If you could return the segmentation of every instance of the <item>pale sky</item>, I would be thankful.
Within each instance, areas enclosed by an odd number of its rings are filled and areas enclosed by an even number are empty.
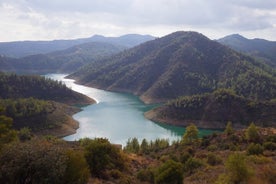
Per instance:
[[[0,42],[6,41],[35,40],[71,39],[89,37],[95,34],[107,36],[118,36],[131,33],[148,34],[159,37],[179,30],[188,31],[196,31],[206,35],[213,40],[231,34],[238,33],[248,38],[261,38],[276,41],[276,0],[0,0]]]

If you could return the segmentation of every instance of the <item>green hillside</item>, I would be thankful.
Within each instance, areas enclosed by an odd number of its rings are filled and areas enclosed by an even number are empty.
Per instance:
[[[271,99],[276,97],[276,71],[252,58],[239,53],[229,48],[209,39],[203,35],[195,32],[176,32],[164,37],[150,41],[111,57],[98,61],[83,68],[69,77],[75,78],[79,83],[95,87],[114,91],[129,92],[140,96],[143,101],[149,103],[164,102],[182,96],[200,94],[213,91],[219,88],[229,88],[234,90],[238,95],[254,99]]]
[[[93,100],[87,97],[68,88],[60,82],[55,81],[38,76],[21,76],[13,74],[8,74],[0,73],[0,98],[4,99],[13,98],[11,99],[24,98],[28,98],[30,97],[45,100],[51,100],[63,103],[72,105],[73,104],[81,104],[85,105],[93,102]]]
[[[152,110],[146,113],[146,117],[155,121],[160,122],[173,124],[183,126],[187,126],[192,122],[202,128],[224,128],[227,122],[231,121],[236,128],[246,127],[252,122],[253,122],[260,126],[265,127],[276,127],[276,100],[268,101],[253,101],[237,95],[231,90],[220,89],[210,93],[201,95],[197,95],[180,97],[178,99],[169,101],[169,102],[162,106]]]
[[[119,45],[115,45],[107,43],[95,42],[90,42],[71,47],[65,50],[57,51],[50,53],[46,54],[42,54],[32,55],[17,59],[13,58],[10,58],[2,56],[0,58],[0,66],[2,71],[5,71],[21,73],[36,73],[40,74],[42,73],[61,72],[65,73],[75,71],[82,66],[88,63],[119,52],[126,48]]]

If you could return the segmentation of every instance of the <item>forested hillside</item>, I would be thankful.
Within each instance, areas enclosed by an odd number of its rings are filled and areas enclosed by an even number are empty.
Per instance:
[[[266,101],[256,101],[245,98],[237,95],[232,90],[220,89],[210,93],[206,94],[189,96],[179,97],[178,99],[172,100],[162,106],[152,110],[146,113],[146,117],[155,121],[158,122],[168,123],[183,126],[188,126],[191,122],[195,123],[198,127],[205,128],[214,128],[212,129],[220,128],[224,128],[228,122],[232,122],[234,127],[237,128],[247,127],[251,122],[253,122],[260,126],[265,127],[276,127],[276,100]]]
[[[15,58],[9,58],[4,56],[0,56],[0,67],[2,71],[5,71],[21,73],[29,73],[42,74],[56,72],[61,72],[66,73],[70,72],[75,71],[82,66],[86,64],[102,58],[122,51],[125,47],[119,45],[115,45],[107,43],[95,42],[89,42],[69,48],[65,50],[57,51],[50,53],[46,54],[42,54],[32,55],[17,59]]]
[[[203,35],[195,32],[176,32],[161,38],[147,42],[136,47],[125,51],[113,56],[99,61],[88,66],[69,76],[75,78],[79,83],[91,86],[114,91],[130,92],[140,96],[142,100],[148,103],[164,102],[181,96],[199,94],[210,92],[219,88],[226,88],[233,89],[238,95],[252,99],[264,100],[271,99],[276,97],[276,71],[248,56],[239,53],[229,48],[209,39]]]
[[[91,99],[68,88],[60,82],[55,81],[39,76],[21,76],[14,74],[8,74],[0,73],[0,98],[4,99],[13,98],[11,99],[24,98],[31,98],[29,97],[45,100],[51,100],[63,103],[70,104],[88,104],[94,101]]]

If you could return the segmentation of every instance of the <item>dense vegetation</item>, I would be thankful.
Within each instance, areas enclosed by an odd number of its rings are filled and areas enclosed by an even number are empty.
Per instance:
[[[231,90],[224,89],[220,89],[210,93],[201,95],[197,95],[180,97],[178,99],[169,101],[168,103],[151,111],[146,113],[146,116],[149,118],[159,122],[164,122],[186,126],[192,121],[202,128],[224,128],[227,122],[231,121],[236,128],[247,126],[252,122],[255,122],[257,125],[267,127],[276,127],[276,113],[275,115],[276,104],[275,100],[267,101],[256,101],[245,98],[237,95]]]
[[[28,98],[24,99],[20,98],[21,99],[0,99],[0,105],[3,109],[2,114],[13,119],[13,128],[17,129],[26,128],[30,129],[33,133],[38,134],[45,134],[62,136],[70,133],[74,133],[76,128],[78,127],[77,123],[70,117],[81,109],[52,101],[48,101],[40,100],[32,98]]]
[[[170,145],[168,140],[164,140],[148,141],[144,139],[141,143],[135,138],[129,140],[123,152],[116,145],[112,145],[107,139],[100,138],[90,139],[86,138],[75,142],[66,142],[52,137],[20,139],[19,134],[21,133],[13,130],[8,126],[7,119],[3,121],[2,115],[0,121],[0,183],[80,183],[103,183],[118,183],[122,184],[127,183],[153,183],[157,184],[166,183],[215,183],[219,184],[244,183],[262,183],[273,184],[276,179],[275,164],[276,150],[276,144],[275,129],[268,129],[256,127],[253,123],[245,130],[236,131],[228,124],[224,133],[217,133],[201,138],[198,137],[198,131],[195,125],[188,126],[182,140],[176,141]],[[7,134],[12,135],[9,140],[5,139]]]
[[[88,104],[93,101],[87,97],[68,88],[61,82],[54,81],[50,79],[38,76],[21,76],[14,74],[8,74],[0,73],[0,98],[5,99],[10,98],[14,99],[19,98],[29,98],[29,97],[46,100],[51,100],[68,104]]]
[[[141,96],[142,100],[149,103],[158,102],[162,102],[182,96],[206,93],[219,88],[229,88],[234,90],[238,95],[253,99],[271,99],[276,97],[276,81],[275,76],[276,74],[274,70],[250,57],[243,55],[207,38],[199,33],[191,32],[176,32],[161,38],[147,42],[136,47],[120,53],[115,56],[101,60],[86,67],[71,75],[73,77],[77,79],[79,83],[115,91],[130,92]]]
[[[37,73],[42,74],[40,73],[63,72],[71,72],[76,70],[87,63],[92,62],[96,60],[122,51],[125,48],[119,45],[114,45],[106,43],[90,42],[91,43],[86,43],[69,48],[65,50],[52,52],[53,53],[32,55],[17,59],[4,57],[0,57],[0,66],[2,71],[6,71],[24,73]]]
[[[276,67],[276,42],[274,41],[270,41],[262,39],[248,39],[240,35],[236,34],[232,35],[230,35],[225,37],[218,40],[220,43],[230,47],[235,50],[241,52],[251,55],[272,66]]]
[[[13,128],[20,129],[24,127],[30,129],[34,133],[38,135],[45,134],[60,136],[63,136],[74,133],[78,126],[77,122],[72,119],[72,115],[81,109],[67,105],[85,105],[95,102],[91,99],[73,91],[60,82],[55,81],[39,76],[21,76],[13,74],[8,74],[0,73],[0,108],[2,109],[0,115],[4,115],[13,119]]]

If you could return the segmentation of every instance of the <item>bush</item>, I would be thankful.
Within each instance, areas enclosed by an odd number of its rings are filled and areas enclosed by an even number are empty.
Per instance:
[[[261,144],[256,144],[252,143],[248,146],[247,150],[247,154],[250,155],[258,155],[263,154],[264,149],[263,146],[259,145]]]
[[[73,150],[68,150],[66,154],[68,158],[67,161],[67,165],[64,183],[84,184],[87,183],[88,179],[90,175],[89,167],[84,157],[84,155],[81,151]]]
[[[190,158],[185,162],[184,167],[184,173],[188,175],[192,174],[194,171],[204,165],[202,161],[198,159],[194,158],[190,157],[192,158]]]
[[[255,142],[255,143],[260,141],[260,136],[257,128],[254,123],[249,124],[251,125],[246,129],[245,135],[247,140],[251,142]]]
[[[178,162],[176,162],[172,160],[168,160],[157,169],[155,175],[155,183],[158,184],[182,184],[183,182],[182,164]]]
[[[217,150],[218,149],[216,145],[211,145],[207,147],[208,152],[209,151],[213,151],[212,152]]]
[[[85,157],[89,166],[91,174],[92,175],[101,178],[105,178],[106,176],[107,171],[113,169],[117,169],[120,171],[126,169],[126,161],[124,156],[122,152],[115,146],[111,144],[110,143],[107,139],[101,138],[97,138],[93,139],[85,139],[81,140],[81,145],[83,145],[85,149]]]
[[[145,182],[154,183],[154,171],[150,168],[146,168],[148,169],[144,169],[140,170],[137,174],[137,177],[140,181]]]
[[[263,145],[264,149],[266,150],[275,151],[276,149],[276,143],[274,142],[265,142]]]
[[[230,180],[229,183],[240,183],[247,182],[251,174],[249,169],[245,161],[245,156],[239,153],[232,153],[228,158],[225,164],[225,165],[227,172],[226,177]]]
[[[209,153],[207,156],[207,162],[208,164],[213,166],[216,165],[217,165],[222,163],[222,159],[218,156],[212,153]]]
[[[34,140],[32,141],[28,141],[23,143],[19,143],[13,144],[4,148],[1,153],[0,158],[0,183],[39,183],[43,184],[50,183],[62,183],[66,172],[67,164],[67,157],[64,150],[59,146],[51,144],[50,142],[38,140]]]

